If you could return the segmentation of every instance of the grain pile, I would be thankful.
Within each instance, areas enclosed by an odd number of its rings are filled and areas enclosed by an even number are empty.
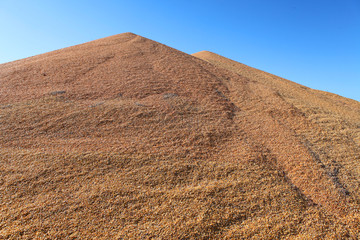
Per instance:
[[[0,65],[0,238],[11,239],[67,239],[179,239],[290,238],[294,239],[359,238],[360,220],[360,103],[332,94],[314,90],[208,52],[200,52],[192,56],[132,33],[126,33]]]

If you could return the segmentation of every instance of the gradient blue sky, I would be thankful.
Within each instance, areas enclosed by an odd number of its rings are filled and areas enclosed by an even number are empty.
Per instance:
[[[165,44],[190,54],[203,50],[209,50],[232,59],[313,88],[332,92],[360,101],[360,0],[263,0],[213,1],[209,0],[179,1],[152,1],[138,0],[118,1],[64,0],[60,1],[40,0],[0,0],[0,63],[11,61],[116,34],[126,32],[132,32]]]

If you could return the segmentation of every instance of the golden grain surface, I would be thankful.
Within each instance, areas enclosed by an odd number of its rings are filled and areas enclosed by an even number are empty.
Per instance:
[[[311,89],[209,52],[199,52],[192,56],[131,33],[126,33],[0,65],[0,239],[261,239],[360,239],[360,103],[332,94]]]

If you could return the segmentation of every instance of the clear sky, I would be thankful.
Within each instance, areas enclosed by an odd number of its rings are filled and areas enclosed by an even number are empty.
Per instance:
[[[125,32],[131,32],[165,44],[190,54],[203,50],[208,50],[240,62],[280,76],[312,88],[328,91],[360,101],[360,0],[239,0],[235,1],[205,0],[182,1],[178,0],[127,0],[105,0],[101,1],[83,0],[63,0],[59,1],[41,0],[0,0],[0,63],[11,61],[108,36]]]

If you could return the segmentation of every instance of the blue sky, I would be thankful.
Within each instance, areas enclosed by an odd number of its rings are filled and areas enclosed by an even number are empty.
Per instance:
[[[360,0],[263,0],[213,1],[209,0],[177,1],[154,1],[137,0],[119,1],[64,0],[60,1],[38,0],[0,0],[0,63],[11,61],[116,34],[126,32],[132,32],[165,44],[190,54],[203,50],[207,50],[313,88],[331,92],[360,101]]]

